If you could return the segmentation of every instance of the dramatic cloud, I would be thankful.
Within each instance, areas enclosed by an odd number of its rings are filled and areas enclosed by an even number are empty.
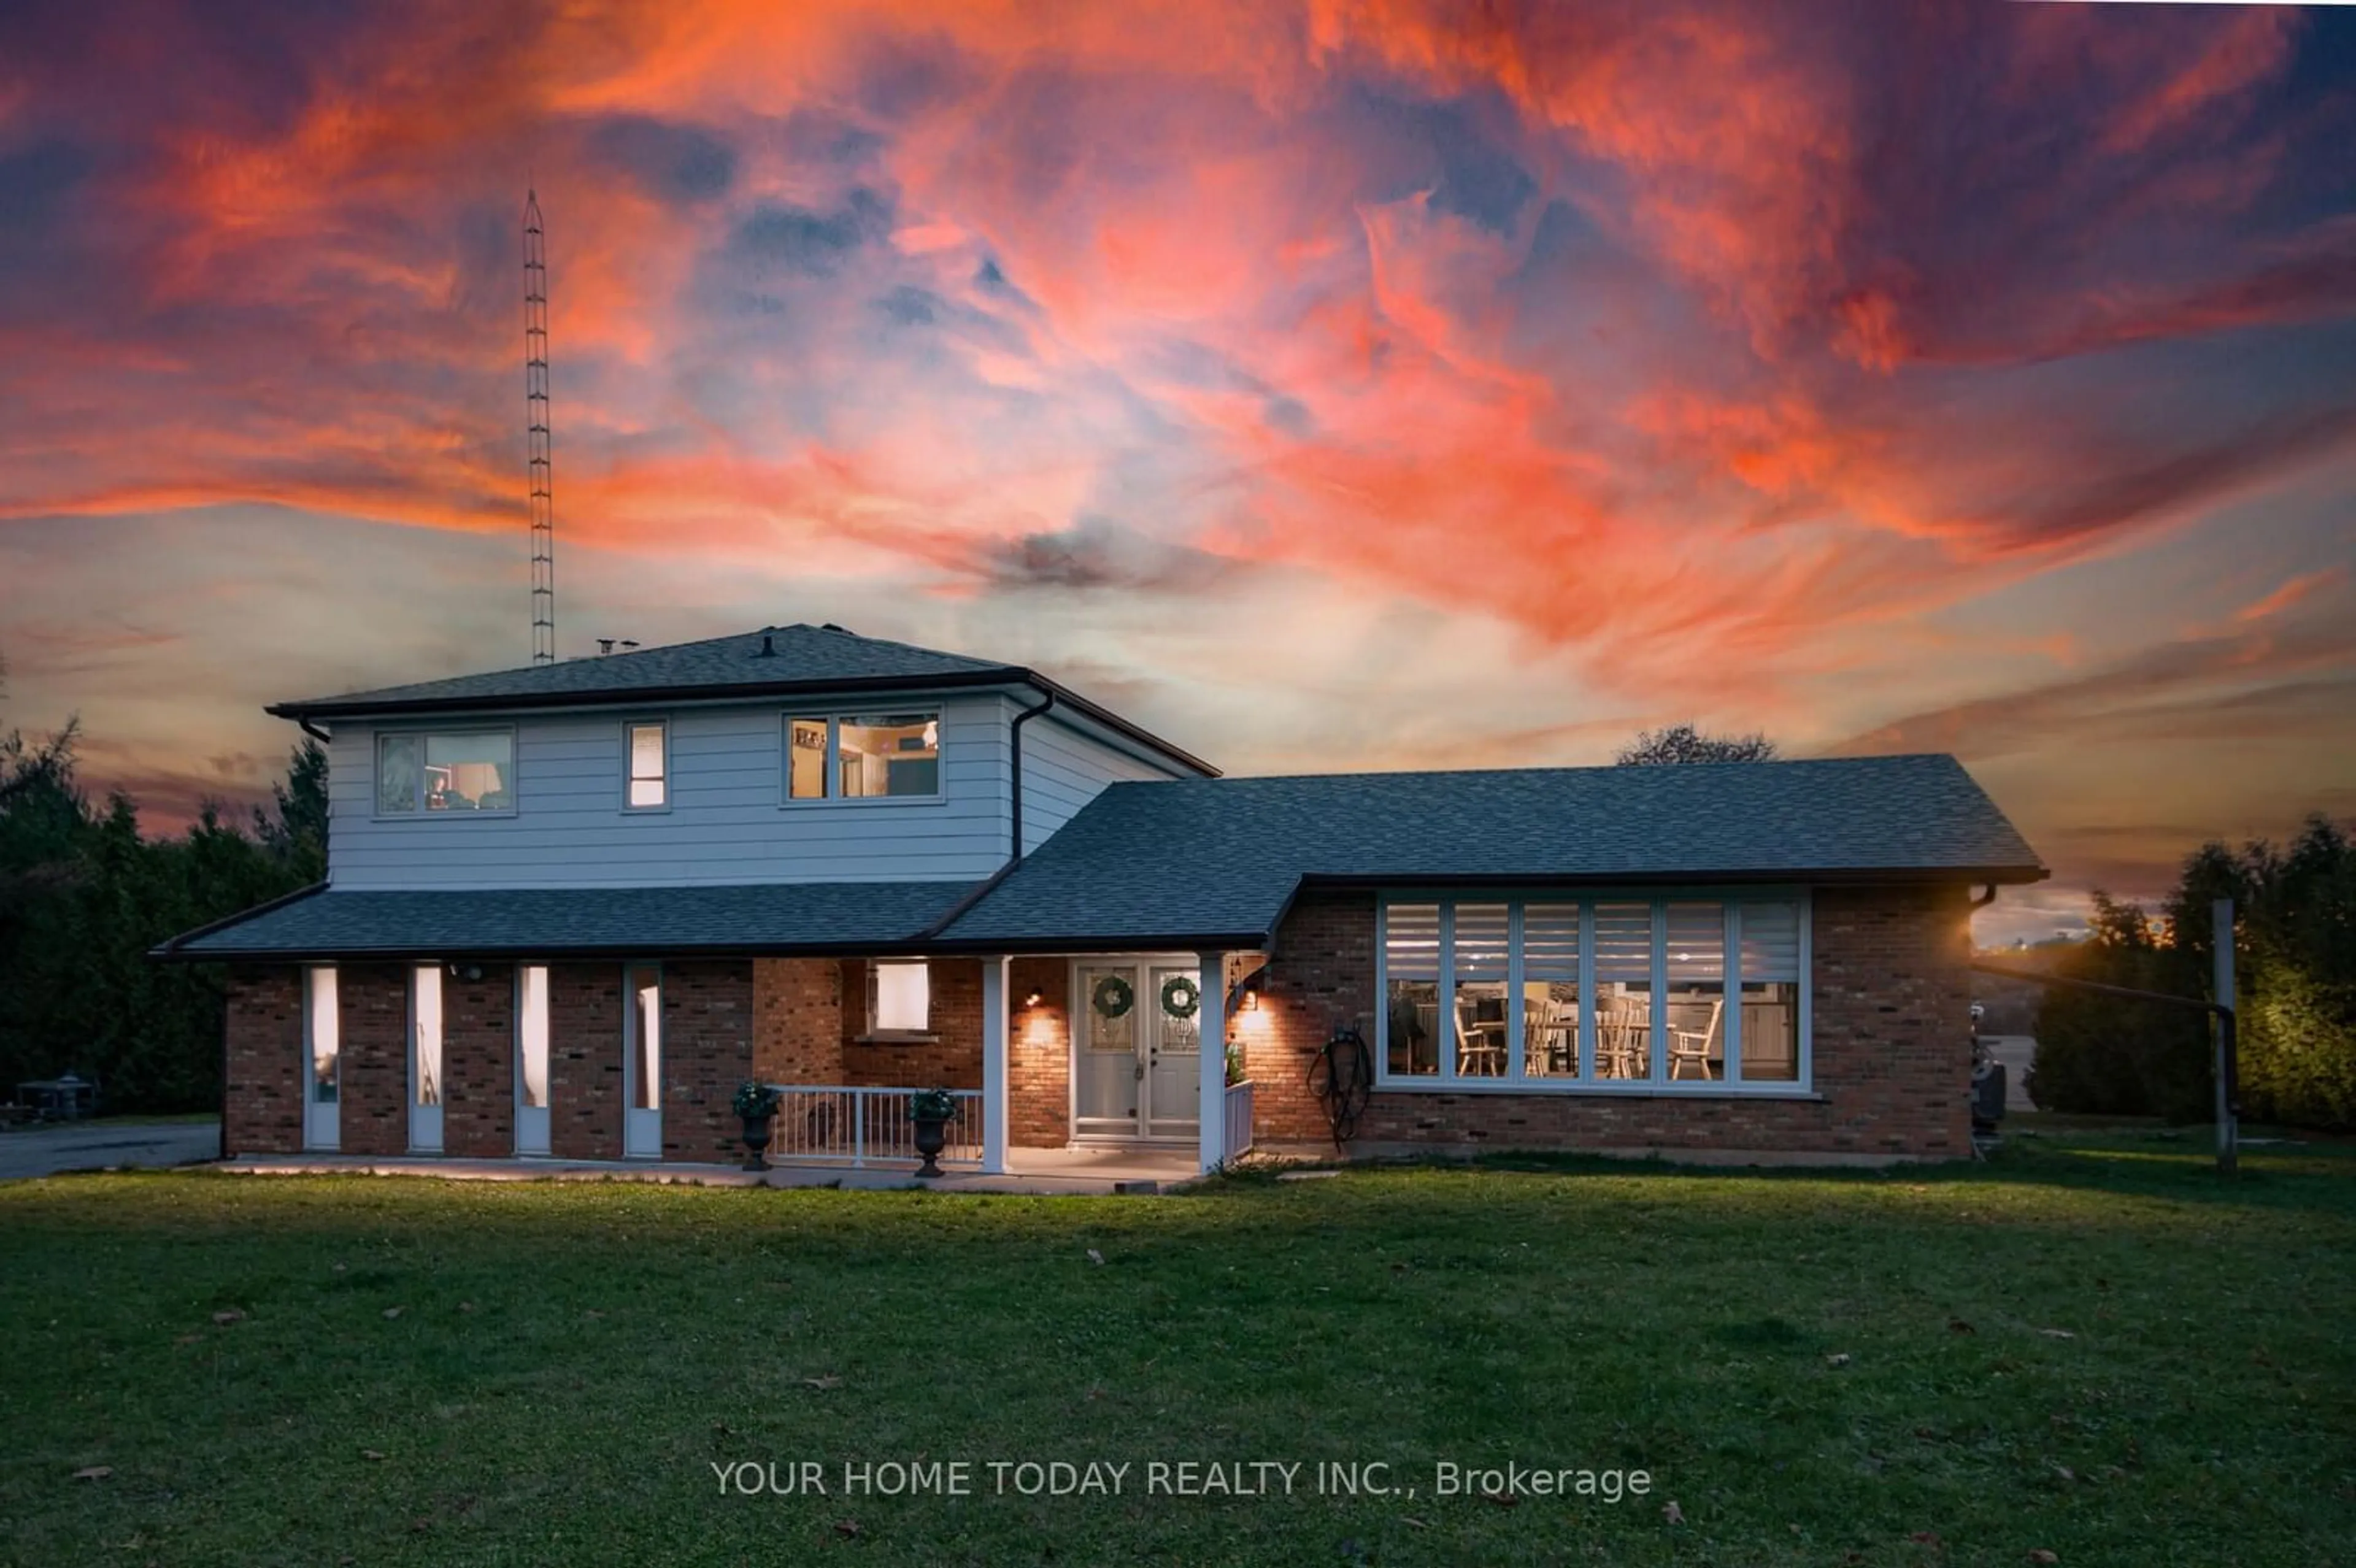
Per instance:
[[[2276,830],[2350,784],[2349,509],[2356,467],[2356,222],[2342,151],[2356,134],[2356,27],[2328,9],[1603,1],[1520,8],[1396,0],[1064,8],[994,4],[263,6],[33,3],[0,16],[0,635],[17,721],[88,715],[94,771],[173,816],[208,790],[252,795],[285,738],[252,710],[272,697],[512,661],[524,639],[519,210],[529,182],[548,215],[562,638],[687,636],[798,615],[1075,670],[1198,750],[1242,769],[1596,761],[1635,725],[1685,718],[1776,731],[1793,750],[1939,745],[1977,761],[2071,880],[2162,875],[2180,832]]]

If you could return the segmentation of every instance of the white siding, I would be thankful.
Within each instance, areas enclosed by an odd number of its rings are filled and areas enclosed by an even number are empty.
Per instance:
[[[356,721],[335,726],[331,754],[330,876],[338,888],[466,888],[859,880],[981,880],[1004,861],[1010,828],[1010,753],[1005,701],[994,695],[942,700],[942,795],[937,800],[782,804],[779,703],[517,717],[517,811],[512,816],[374,816],[374,726]],[[661,717],[670,723],[669,811],[628,813],[622,809],[623,722]],[[840,710],[842,705],[800,702],[798,714]],[[1026,749],[1043,724],[1026,726]]]
[[[1148,757],[1085,731],[1051,712],[1027,723],[1023,730],[1023,804],[1025,852],[1035,849],[1109,784],[1122,781],[1168,779],[1193,776],[1172,763]]]

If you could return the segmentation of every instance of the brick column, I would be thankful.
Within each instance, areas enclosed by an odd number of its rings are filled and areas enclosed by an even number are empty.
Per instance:
[[[551,1060],[551,1153],[555,1158],[610,1160],[621,1158],[624,1091],[622,964],[617,960],[550,965]]]
[[[408,1094],[409,969],[400,964],[354,964],[339,965],[338,985],[341,1034],[340,1150],[347,1154],[385,1157],[409,1152]]]
[[[461,964],[459,976],[444,976],[444,1153],[453,1157],[505,1158],[514,1156],[515,1032],[513,965],[499,964]],[[480,972],[478,980],[463,977],[469,969]]]
[[[743,1160],[742,1126],[730,1104],[737,1086],[755,1072],[755,983],[751,960],[669,961],[662,965],[663,1038],[661,1064],[663,1159],[680,1162],[736,1163]]]
[[[230,1156],[298,1153],[303,1148],[303,1117],[309,1072],[305,1051],[302,969],[294,965],[238,966],[230,972],[227,1001],[227,1063],[223,1100],[225,1147]]]

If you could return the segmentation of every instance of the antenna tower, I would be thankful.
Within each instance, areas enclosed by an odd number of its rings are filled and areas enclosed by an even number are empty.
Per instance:
[[[547,323],[547,290],[542,219],[534,191],[529,190],[523,219],[530,536],[530,539],[532,664],[555,663],[552,497]]]

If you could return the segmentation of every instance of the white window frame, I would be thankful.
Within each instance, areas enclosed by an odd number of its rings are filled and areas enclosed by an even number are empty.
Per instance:
[[[1813,1079],[1813,891],[1809,887],[1697,887],[1584,890],[1503,897],[1485,890],[1439,887],[1390,890],[1378,894],[1375,938],[1375,1086],[1382,1091],[1815,1099]],[[1649,904],[1652,914],[1652,995],[1666,996],[1666,922],[1670,903],[1717,902],[1724,907],[1726,947],[1722,970],[1725,1078],[1672,1080],[1667,1077],[1667,1008],[1654,1007],[1649,1078],[1631,1081],[1596,1079],[1595,983],[1596,904],[1638,902]],[[1499,1078],[1459,1076],[1450,1020],[1453,1016],[1455,981],[1453,954],[1455,908],[1459,903],[1498,904],[1508,905],[1508,997],[1520,997],[1524,961],[1524,912],[1526,903],[1579,904],[1580,1074],[1576,1080],[1526,1075],[1522,1007],[1508,1007],[1507,1074]],[[1796,1079],[1747,1082],[1740,1077],[1740,910],[1752,902],[1796,905],[1797,928]],[[1393,904],[1439,906],[1438,1014],[1444,1029],[1436,1074],[1395,1073],[1390,1070],[1387,958],[1389,912]]]
[[[666,716],[642,716],[622,720],[620,728],[621,744],[621,782],[620,808],[625,814],[636,816],[659,816],[671,811],[674,787],[671,724]],[[662,768],[660,778],[664,798],[658,805],[636,805],[631,799],[636,782],[634,739],[635,731],[650,727],[661,731]]]
[[[922,959],[869,959],[865,966],[865,1029],[857,1039],[862,1041],[928,1042],[939,1039],[932,1019],[933,999],[929,960]],[[926,976],[925,1026],[916,1029],[879,1028],[880,968],[886,964],[910,965],[923,969]]]
[[[875,706],[790,709],[781,712],[777,757],[780,764],[780,808],[805,809],[816,807],[903,807],[938,805],[947,799],[947,724],[945,710],[937,703],[914,703],[900,709]],[[936,790],[928,795],[845,796],[841,794],[841,729],[842,721],[880,712],[923,713],[937,726],[939,737]],[[823,795],[809,797],[792,795],[792,729],[797,720],[825,722],[827,737],[822,771]]]
[[[517,816],[519,805],[520,746],[516,725],[509,724],[466,724],[462,725],[400,725],[375,728],[371,741],[371,766],[369,778],[371,820],[385,823],[424,822],[446,823],[484,819],[500,820]],[[504,733],[509,741],[508,793],[514,803],[505,808],[456,811],[432,811],[424,806],[424,743],[428,738]],[[420,746],[418,787],[415,805],[407,810],[384,811],[381,786],[384,747],[387,740],[405,737],[416,740]]]

